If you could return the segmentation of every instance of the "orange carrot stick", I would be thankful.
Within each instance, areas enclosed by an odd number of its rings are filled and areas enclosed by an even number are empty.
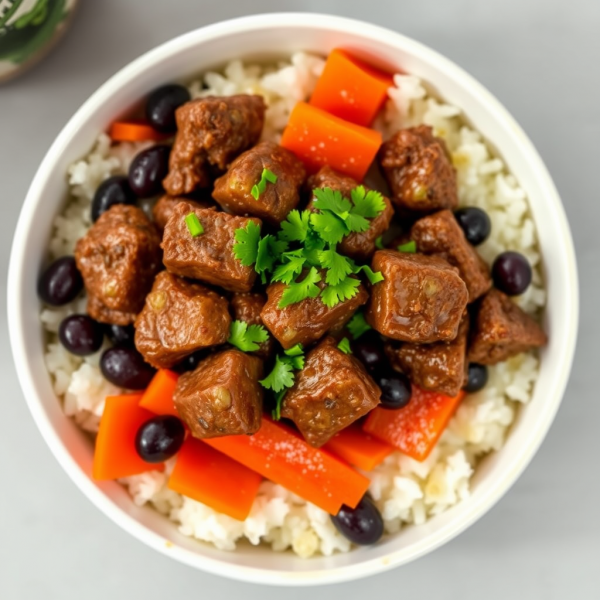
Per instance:
[[[166,369],[159,369],[144,392],[139,406],[158,415],[171,415],[179,417],[178,413],[173,402],[173,394],[179,377],[177,373]]]
[[[324,448],[355,466],[366,471],[370,471],[384,460],[394,449],[392,446],[373,437],[356,426],[350,426],[338,433],[325,444]]]
[[[169,138],[170,136],[157,131],[147,124],[140,121],[130,121],[126,122],[115,122],[110,126],[109,133],[109,137],[114,141],[132,142],[149,141],[161,141]]]
[[[153,470],[164,470],[164,464],[152,464],[144,461],[138,454],[135,447],[135,439],[140,426],[156,415],[138,406],[142,394],[127,394],[118,396],[107,397],[96,440],[93,467],[93,478],[99,480],[107,480],[125,477]]]
[[[382,137],[379,132],[347,122],[307,103],[300,102],[295,105],[281,140],[281,145],[293,152],[303,161],[309,171],[316,172],[322,165],[327,165],[358,180],[362,180],[374,159],[382,143]]]
[[[235,519],[244,520],[248,515],[262,479],[260,475],[204,443],[190,436],[185,441],[177,456],[177,461],[168,482],[169,488],[204,504]]]
[[[353,57],[341,49],[335,49],[328,56],[324,70],[317,82],[315,89],[310,100],[310,104],[344,120],[366,127],[370,126],[387,97],[387,90],[394,85],[392,76],[369,65]]]
[[[282,424],[273,422],[267,417],[263,417],[261,429],[253,436],[229,436],[204,440],[206,443],[268,479],[279,484],[333,515],[337,514],[343,503],[354,508],[368,489],[369,480],[346,464],[325,451],[311,447],[297,434]]]
[[[363,427],[364,431],[391,445],[417,460],[421,461],[426,459],[438,440],[458,405],[465,395],[464,390],[454,397],[446,396],[436,392],[425,391],[413,385],[411,402],[404,408],[396,410],[378,408],[374,409],[369,415]]]

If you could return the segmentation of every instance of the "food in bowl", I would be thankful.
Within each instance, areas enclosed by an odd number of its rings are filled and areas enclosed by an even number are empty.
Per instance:
[[[182,532],[230,550],[241,537],[304,556],[350,550],[352,543],[370,543],[408,523],[420,524],[468,495],[470,475],[483,454],[501,447],[517,403],[529,400],[539,362],[532,350],[546,341],[534,318],[545,302],[534,227],[523,192],[477,133],[465,126],[459,110],[432,97],[414,76],[379,73],[341,51],[327,59],[299,54],[282,66],[229,64],[222,74],[208,73],[185,89],[174,84],[151,94],[145,122],[116,122],[88,156],[69,169],[72,198],[57,222],[49,251],[54,261],[40,279],[41,299],[61,307],[43,309],[42,320],[49,334],[47,364],[65,411],[96,437],[94,476],[121,479],[139,505],[148,502],[179,524]],[[353,95],[346,86],[360,75],[373,86]],[[380,164],[390,188],[371,173],[361,182],[374,160]],[[73,299],[83,282],[88,293]]]

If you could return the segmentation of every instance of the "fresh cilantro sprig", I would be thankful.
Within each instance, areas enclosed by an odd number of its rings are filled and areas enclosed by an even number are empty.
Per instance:
[[[252,352],[259,349],[259,344],[267,341],[269,336],[265,327],[261,325],[249,325],[245,322],[236,320],[231,323],[230,330],[230,335],[227,341],[232,345],[245,352]]]
[[[321,281],[321,277],[315,266],[311,268],[303,279],[295,281],[288,285],[284,291],[278,304],[278,308],[284,308],[290,305],[301,301],[307,298],[315,298],[320,295],[321,289],[316,285]]]
[[[294,370],[300,370],[304,368],[305,360],[302,344],[299,343],[284,352],[284,354],[276,356],[273,368],[267,377],[259,382],[262,386],[275,392],[276,406],[272,413],[272,417],[276,420],[281,419],[281,405],[287,389],[293,387],[295,377]]]
[[[286,286],[278,306],[282,308],[309,298],[320,297],[326,306],[331,307],[358,294],[360,280],[353,276],[363,272],[372,285],[383,279],[382,273],[374,273],[368,265],[358,266],[349,258],[337,252],[336,246],[348,233],[365,231],[370,225],[368,219],[376,218],[385,208],[385,202],[378,192],[368,191],[362,186],[358,186],[350,192],[351,200],[343,197],[340,191],[329,188],[314,189],[314,207],[318,212],[292,210],[281,224],[277,236],[270,234],[260,237],[260,226],[250,220],[245,228],[235,230],[234,256],[245,266],[253,266],[263,282],[281,282]],[[324,270],[324,284],[320,284]]]
[[[358,186],[351,191],[352,204],[348,199],[343,197],[340,191],[329,188],[323,188],[312,190],[315,198],[313,205],[320,212],[314,213],[310,216],[310,221],[314,228],[325,241],[331,244],[337,244],[347,235],[354,232],[365,232],[370,226],[368,219],[377,217],[385,208],[385,202],[382,195],[378,191],[371,190],[367,192],[364,186]]]
[[[260,195],[266,191],[267,182],[272,183],[276,183],[278,179],[277,175],[268,169],[264,168],[261,175],[261,178],[258,184],[254,185],[251,190],[251,194],[255,200],[259,199]]]
[[[347,337],[343,337],[337,345],[337,348],[341,350],[343,353],[347,354],[351,354],[352,352],[350,342]]]
[[[372,329],[370,325],[367,323],[363,311],[358,311],[360,312],[355,313],[347,325],[347,329],[354,340],[357,340],[361,336],[368,331]]]

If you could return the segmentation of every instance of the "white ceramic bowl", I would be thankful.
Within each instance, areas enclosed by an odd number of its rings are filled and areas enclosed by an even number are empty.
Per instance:
[[[86,102],[64,128],[45,157],[33,181],[20,216],[13,245],[8,284],[8,307],[11,344],[21,384],[34,419],[54,455],[86,496],[119,526],[150,546],[183,563],[227,577],[259,583],[287,585],[306,585],[338,582],[367,576],[408,562],[442,545],[478,519],[508,490],[532,458],[550,426],[564,392],[574,352],[578,318],[578,287],[574,250],[564,211],[550,176],[535,149],[517,123],[490,93],[453,63],[433,51],[394,32],[365,23],[332,16],[287,13],[255,16],[219,23],[183,35],[142,56],[115,75]],[[93,449],[89,439],[62,412],[43,362],[43,337],[39,319],[40,306],[36,293],[36,275],[43,263],[53,218],[62,207],[67,190],[65,174],[68,164],[87,153],[100,131],[156,86],[177,79],[184,79],[235,58],[266,58],[302,50],[325,54],[340,45],[377,63],[415,74],[432,84],[445,99],[463,109],[471,123],[493,144],[528,195],[541,243],[548,295],[545,325],[550,341],[542,353],[540,374],[532,401],[520,413],[502,450],[487,457],[479,466],[473,480],[471,497],[421,526],[408,528],[373,547],[358,548],[350,553],[304,560],[289,553],[275,553],[264,547],[241,546],[236,552],[223,552],[179,534],[175,525],[149,508],[136,508],[125,490],[115,482],[96,482],[90,477]]]

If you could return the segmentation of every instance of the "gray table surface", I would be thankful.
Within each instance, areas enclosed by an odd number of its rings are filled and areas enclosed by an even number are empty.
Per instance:
[[[152,551],[120,530],[85,499],[54,460],[35,428],[18,385],[8,343],[5,306],[7,265],[14,226],[29,183],[49,144],[80,104],[117,69],[156,45],[190,29],[235,16],[281,10],[328,12],[372,21],[414,37],[450,57],[477,77],[505,104],[530,135],[555,178],[573,230],[581,277],[581,328],[572,377],[561,410],[541,450],[514,488],[481,520],[448,545],[407,566],[371,579],[307,592],[315,600],[341,594],[347,599],[393,596],[457,599],[600,599],[600,467],[600,404],[595,383],[600,332],[596,313],[600,300],[600,207],[598,195],[598,140],[600,136],[600,33],[600,3],[589,0],[421,0],[417,2],[336,0],[235,2],[204,0],[85,0],[73,28],[62,44],[38,68],[0,89],[0,169],[2,218],[0,222],[0,315],[0,379],[3,388],[0,415],[0,592],[1,600],[219,598],[227,596],[270,599],[303,597],[305,590],[277,589],[236,583],[190,569]]]

